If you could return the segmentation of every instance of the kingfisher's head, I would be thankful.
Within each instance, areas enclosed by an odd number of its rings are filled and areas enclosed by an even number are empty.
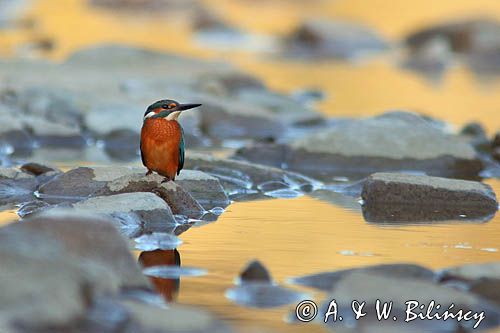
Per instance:
[[[201,104],[181,104],[174,100],[161,100],[154,103],[148,107],[144,115],[144,121],[150,118],[154,119],[163,118],[167,120],[177,120],[181,112],[187,110],[201,106]]]

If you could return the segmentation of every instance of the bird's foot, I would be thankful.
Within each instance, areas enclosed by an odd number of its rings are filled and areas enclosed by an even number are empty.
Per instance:
[[[173,180],[168,177],[165,177],[162,181],[161,183],[164,184],[162,183],[166,183]]]
[[[145,176],[148,176],[152,174],[153,172],[153,171],[148,169],[148,170]]]

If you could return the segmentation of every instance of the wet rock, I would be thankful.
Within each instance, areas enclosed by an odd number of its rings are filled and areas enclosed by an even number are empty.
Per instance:
[[[498,205],[495,194],[489,185],[476,182],[433,177],[404,174],[384,173],[378,173],[371,176],[365,181],[362,193],[363,203],[363,215],[368,222],[384,223],[395,222],[423,222],[456,220],[463,221],[477,221],[481,222],[490,220],[498,210]]]
[[[30,201],[23,203],[19,204],[19,208],[17,211],[17,213],[20,218],[24,218],[29,216],[33,214],[39,213],[48,208],[52,206],[51,205],[43,201],[39,200],[32,200],[34,201]]]
[[[86,142],[79,127],[75,125],[71,125],[50,121],[44,118],[36,116],[26,116],[22,118],[22,120],[25,126],[30,133],[32,133],[33,137],[40,146],[53,147],[59,147],[80,148],[85,146]]]
[[[68,171],[58,176],[41,186],[39,190],[39,197],[47,201],[53,202],[70,201],[76,201],[84,199],[101,189],[110,181],[114,180],[122,176],[127,175],[133,172],[141,172],[139,168],[136,169],[127,167],[114,166],[112,167],[79,167]]]
[[[228,299],[240,305],[258,308],[269,308],[281,306],[308,298],[307,294],[298,292],[288,288],[282,287],[273,282],[269,272],[259,261],[251,261],[244,269],[236,281],[237,286],[227,290],[225,294]]]
[[[306,58],[328,58],[353,59],[371,53],[377,53],[387,49],[388,45],[377,33],[366,27],[355,23],[336,21],[309,20],[305,22],[289,35],[285,41],[284,51],[287,56]]]
[[[180,175],[176,179],[176,183],[187,192],[206,210],[210,210],[216,207],[225,208],[231,203],[223,188],[219,179],[204,172],[193,170],[183,170]],[[186,160],[186,166],[190,163]],[[195,165],[193,162],[191,165]]]
[[[93,276],[95,288],[107,292],[117,292],[121,289],[148,288],[149,286],[139,267],[130,254],[128,244],[110,220],[91,214],[84,214],[70,210],[50,210],[45,213],[23,220],[23,223],[18,223],[11,226],[14,230],[39,235],[55,240],[64,247],[64,253],[78,259],[78,263]]]
[[[478,321],[481,329],[491,328],[499,325],[499,308],[494,305],[475,295],[436,284],[430,281],[407,278],[395,278],[367,272],[354,272],[337,284],[319,312],[324,314],[333,298],[337,301],[339,313],[342,313],[343,321],[332,322],[331,317],[327,324],[332,328],[340,327],[349,328],[355,333],[368,328],[383,331],[393,331],[438,332],[456,332],[460,329],[470,330]],[[480,322],[478,317],[473,320],[459,322],[455,320],[416,320],[409,322],[405,322],[407,306],[413,306],[413,303],[406,304],[409,300],[418,302],[417,306],[424,305],[423,310],[413,308],[415,313],[425,313],[433,300],[435,305],[433,313],[437,312],[441,314],[453,304],[451,312],[455,314],[460,309],[466,311],[470,310],[479,314],[484,311],[484,317]],[[393,301],[390,316],[395,316],[399,320],[377,320],[375,308],[377,300],[384,302]],[[365,302],[364,310],[368,313],[362,320],[355,320],[351,307],[353,300],[361,300]],[[440,304],[440,308],[436,309],[436,304]]]
[[[343,279],[348,278],[351,273],[356,272],[360,272],[369,274],[372,273],[389,277],[398,278],[420,279],[430,281],[435,280],[435,275],[433,271],[427,268],[418,265],[408,264],[384,264],[380,265],[368,266],[365,267],[318,273],[299,277],[291,278],[289,281],[294,284],[317,289],[324,291],[332,291]]]
[[[462,139],[447,133],[435,122],[415,114],[403,112],[390,112],[377,117],[345,121],[326,129],[315,132],[291,141],[289,145],[261,144],[238,150],[236,156],[253,162],[282,167],[324,180],[331,180],[335,177],[362,178],[374,172],[407,170],[424,172],[430,175],[461,178],[477,177],[483,166],[472,146]]]
[[[485,210],[494,213],[498,208],[498,203],[495,194],[489,185],[477,182],[416,175],[391,173],[376,173],[368,178],[364,184],[362,194],[362,198],[366,204],[387,203],[393,203],[423,206],[429,204],[448,206],[458,205],[462,207],[471,206],[479,210]]]
[[[202,216],[205,211],[203,207],[192,197],[189,191],[184,190],[182,186],[178,185],[177,182],[169,182],[163,183],[165,177],[155,174],[147,176],[142,173],[132,173],[116,179],[108,183],[101,189],[94,193],[95,196],[102,196],[119,194],[123,193],[146,192],[154,193],[163,199],[169,206],[174,214],[184,215],[193,218],[198,218]],[[198,182],[197,187],[203,188],[202,182]],[[182,173],[189,172],[184,170]]]
[[[121,229],[139,229],[145,232],[166,232],[174,230],[176,225],[176,221],[170,208],[163,199],[152,193],[139,192],[137,193],[126,193],[107,196],[102,196],[94,197],[72,204],[77,211],[91,212],[112,217]]]
[[[34,195],[37,185],[36,179],[32,176],[19,171],[13,168],[0,168],[0,206],[20,204],[21,203],[35,199]]]
[[[243,199],[257,196],[263,198],[268,197],[295,196],[295,197],[311,191],[320,184],[314,180],[292,172],[288,172],[280,169],[234,160],[215,158],[208,155],[198,154],[190,154],[186,160],[186,167],[205,172],[219,179],[224,189],[232,199]]]
[[[265,266],[259,261],[255,260],[250,262],[244,269],[240,275],[239,278],[240,283],[253,282],[261,282],[272,283],[272,278],[269,272]]]

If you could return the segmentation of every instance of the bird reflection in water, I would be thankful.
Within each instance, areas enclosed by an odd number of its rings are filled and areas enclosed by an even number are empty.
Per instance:
[[[180,266],[180,255],[176,248],[172,250],[163,250],[145,251],[141,252],[138,260],[144,269],[145,268],[153,266],[160,266],[164,265],[173,266]],[[175,301],[178,295],[180,284],[180,279],[168,279],[150,276],[149,278],[158,293],[160,293],[167,302]]]

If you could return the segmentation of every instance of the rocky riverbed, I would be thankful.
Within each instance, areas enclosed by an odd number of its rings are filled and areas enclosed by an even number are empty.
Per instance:
[[[57,62],[28,58],[0,59],[0,206],[18,215],[1,228],[0,332],[230,332],[267,330],[286,317],[286,332],[355,332],[372,330],[375,325],[383,332],[463,332],[498,328],[500,315],[497,199],[500,188],[500,132],[491,136],[491,124],[482,119],[455,130],[449,122],[412,109],[380,109],[376,116],[331,117],[317,107],[323,98],[337,102],[337,97],[301,81],[292,93],[276,90],[257,74],[220,60],[208,60],[122,44],[103,44],[82,48]],[[285,66],[302,62],[355,71],[357,64],[390,57],[391,70],[409,69],[432,79],[442,78],[455,64],[485,78],[498,74],[498,21],[473,17],[446,22],[408,31],[399,41],[367,24],[339,19],[311,18],[296,22],[279,35],[265,36],[240,28],[201,1],[115,1],[91,0],[87,6],[100,12],[142,16],[169,12],[188,16],[194,40],[208,50],[233,48],[286,62]],[[187,112],[180,118],[186,135],[187,154],[185,168],[175,182],[165,182],[141,166],[138,147],[143,111],[151,102],[166,97],[189,103],[203,103],[199,111]],[[427,306],[431,301],[478,314],[473,320],[416,320],[405,324],[405,303],[410,299]],[[325,323],[319,316],[307,326],[298,325],[295,306],[304,299],[314,300],[323,314],[335,300],[345,320]],[[393,313],[400,319],[379,322],[371,312],[361,321],[349,316],[353,298],[366,301],[366,309],[373,309],[381,298],[394,301]],[[14,19],[26,1],[0,2],[0,29],[25,24]],[[50,52],[57,43],[48,37],[17,50]],[[307,83],[317,69],[309,68],[301,77]],[[391,92],[391,102],[398,97],[400,90]],[[362,101],[363,91],[356,91],[356,98]],[[161,45],[171,41],[162,35]]]

